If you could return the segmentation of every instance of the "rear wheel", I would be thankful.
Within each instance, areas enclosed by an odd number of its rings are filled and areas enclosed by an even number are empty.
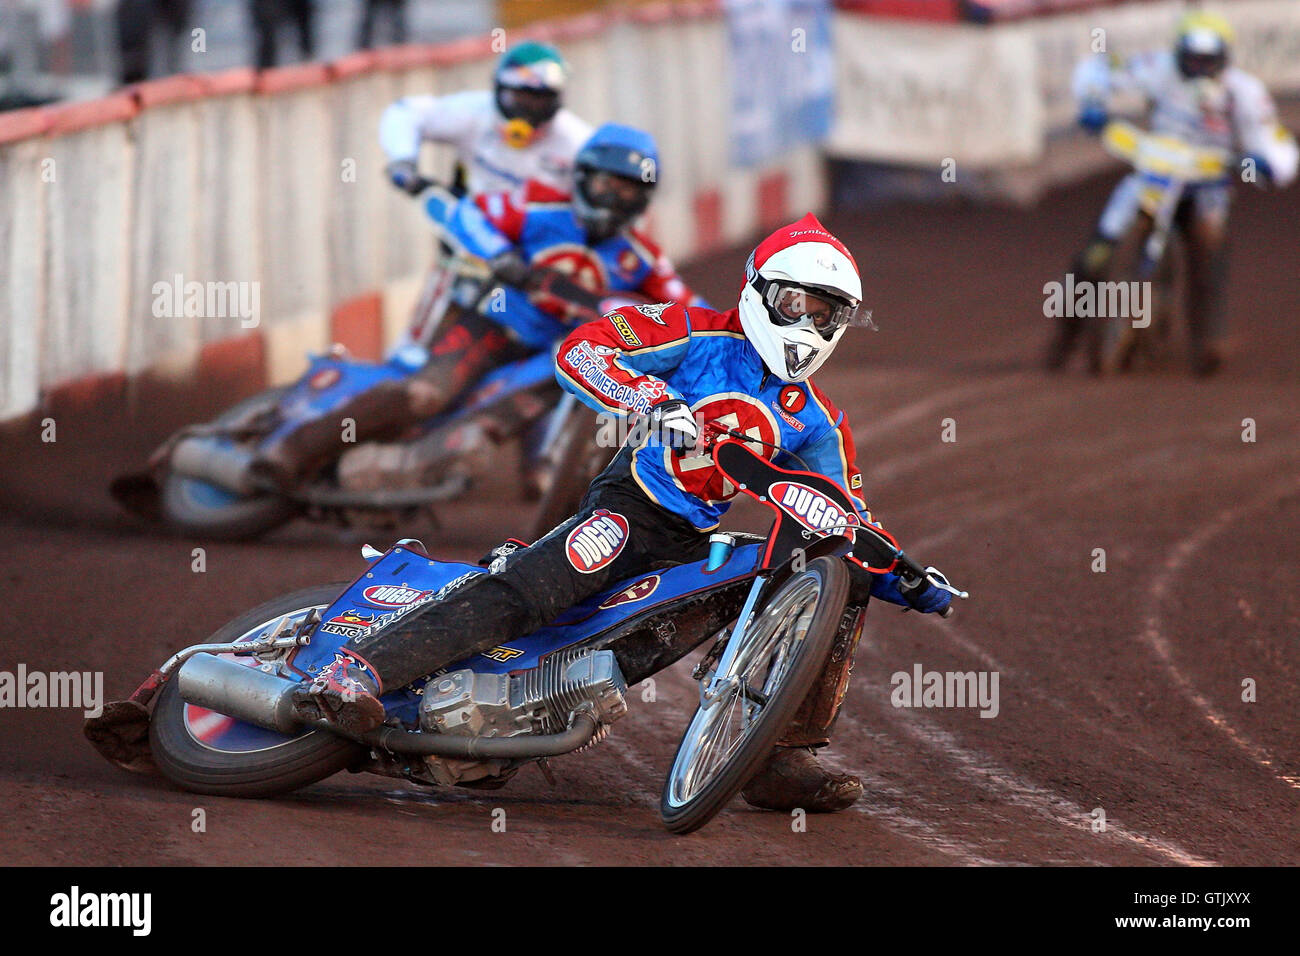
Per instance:
[[[849,576],[840,558],[822,556],[788,579],[759,612],[743,637],[729,673],[730,684],[709,707],[702,701],[679,745],[661,795],[661,817],[669,830],[680,835],[698,829],[715,816],[763,765],[821,671],[832,646],[849,591]],[[713,675],[706,675],[700,687],[707,687]]]
[[[150,748],[155,765],[169,780],[186,790],[208,794],[243,797],[263,797],[284,793],[314,783],[348,767],[364,755],[364,749],[352,741],[324,732],[310,731],[294,736],[277,733],[184,702],[174,680],[164,686],[156,701],[149,727]],[[287,616],[296,623],[313,609],[326,609],[347,585],[341,583],[304,589],[267,602],[230,622],[209,638],[210,643],[241,642],[256,639]],[[264,657],[229,657],[249,666],[271,662]]]
[[[162,482],[161,510],[169,525],[177,531],[217,539],[228,540],[254,537],[288,521],[299,510],[295,504],[282,496],[271,494],[243,496],[198,478],[177,474],[168,470]],[[228,409],[214,421],[214,425],[230,427],[269,411],[279,403],[288,388],[280,387],[257,394]]]

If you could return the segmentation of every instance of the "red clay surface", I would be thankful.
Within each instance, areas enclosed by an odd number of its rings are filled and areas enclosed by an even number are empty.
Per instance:
[[[121,864],[283,863],[924,864],[1294,864],[1300,861],[1300,594],[1295,575],[1300,519],[1297,317],[1300,313],[1300,189],[1279,197],[1243,190],[1236,211],[1231,312],[1238,350],[1219,379],[1191,382],[1178,370],[1097,383],[1076,372],[1053,380],[1035,368],[1046,332],[1041,289],[1067,262],[1104,198],[1110,179],[1054,195],[1033,211],[958,206],[892,208],[830,220],[862,262],[880,331],[851,333],[819,381],[851,414],[871,506],[915,558],[938,565],[973,595],[948,622],[875,605],[830,759],[864,777],[868,793],[852,812],[808,819],[807,832],[793,832],[789,818],[735,804],[690,838],[671,837],[657,821],[658,790],[694,697],[686,662],[658,678],[656,703],[631,695],[631,712],[595,751],[554,761],[556,787],[530,767],[499,793],[422,790],[390,779],[341,775],[284,800],[252,801],[198,797],[109,766],[83,740],[77,710],[0,710],[0,851],[8,863]],[[389,530],[349,535],[299,523],[255,544],[216,544],[167,538],[118,513],[104,489],[113,474],[133,466],[175,425],[215,412],[235,396],[217,389],[185,398],[140,399],[137,426],[119,418],[59,417],[57,444],[41,444],[35,423],[8,441],[0,475],[3,581],[0,669],[104,671],[107,697],[121,697],[173,650],[201,639],[242,610],[287,590],[355,575],[360,540],[384,545],[403,534]],[[998,671],[1001,713],[983,720],[972,710],[894,709],[889,676],[919,663],[927,670]],[[509,469],[445,515],[446,530],[410,529],[445,557],[474,558],[517,529],[507,512]],[[732,301],[744,258],[738,249],[688,270],[714,302]],[[207,547],[207,573],[191,572],[191,547]],[[942,419],[956,420],[956,443],[941,442]],[[1258,441],[1240,440],[1245,417],[1256,420]],[[190,830],[196,807],[206,809],[206,834]],[[1095,548],[1106,549],[1107,572],[1091,572]],[[506,833],[490,829],[496,807],[506,809]],[[1256,682],[1258,702],[1241,701],[1244,679]],[[1106,832],[1093,832],[1093,809],[1105,811]]]

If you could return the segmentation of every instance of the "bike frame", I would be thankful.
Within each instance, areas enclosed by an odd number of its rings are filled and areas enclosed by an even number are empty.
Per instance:
[[[692,601],[750,582],[736,627],[701,700],[720,700],[731,685],[730,670],[766,589],[787,577],[794,555],[785,555],[787,542],[807,542],[806,557],[835,552],[849,558],[853,541],[836,526],[818,527],[807,519],[808,504],[802,500],[783,501],[769,492],[798,478],[797,483],[856,516],[847,492],[821,474],[780,469],[730,437],[713,445],[714,459],[738,488],[763,502],[774,513],[767,539],[735,546],[720,565],[710,568],[710,558],[628,578],[564,611],[546,627],[447,666],[446,671],[469,669],[479,673],[503,674],[536,668],[552,653],[584,646],[609,647],[645,623],[672,613]],[[370,637],[422,607],[437,602],[489,570],[475,565],[438,561],[428,556],[418,542],[405,539],[383,553],[371,548],[362,552],[369,565],[320,615],[309,633],[295,641],[284,635],[277,636],[292,647],[283,665],[294,675],[306,679],[331,663],[344,644],[355,638]],[[292,737],[228,718],[217,737],[208,741],[222,749],[261,748]],[[386,711],[409,726],[418,726],[422,689],[428,677],[383,695]],[[202,648],[209,653],[237,653],[252,667],[260,663],[245,646],[233,645],[223,650],[214,645]],[[704,633],[691,646],[697,646],[711,635]]]

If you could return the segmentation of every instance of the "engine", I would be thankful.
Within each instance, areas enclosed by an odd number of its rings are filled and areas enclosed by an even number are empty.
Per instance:
[[[584,704],[592,706],[599,725],[598,738],[606,734],[608,725],[626,713],[626,683],[612,651],[583,649],[553,653],[536,668],[514,674],[484,674],[466,668],[435,677],[426,684],[421,705],[421,729],[433,733],[503,737],[528,733],[553,734],[567,729],[572,712]],[[502,761],[480,763],[431,757],[426,762],[433,777],[440,783],[465,782],[501,773]]]

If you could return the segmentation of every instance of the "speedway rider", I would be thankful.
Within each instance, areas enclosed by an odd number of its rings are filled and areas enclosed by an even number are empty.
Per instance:
[[[717,421],[797,454],[809,470],[826,475],[846,489],[867,522],[852,438],[845,416],[809,378],[828,358],[858,310],[862,295],[858,267],[847,249],[810,214],[766,238],[750,256],[738,306],[726,312],[680,303],[623,307],[573,330],[559,348],[556,374],[561,384],[595,409],[622,417],[647,415],[650,427],[637,430],[591,486],[577,514],[529,547],[496,549],[491,572],[474,577],[443,600],[425,606],[391,628],[346,644],[332,665],[294,694],[303,719],[327,718],[352,731],[368,730],[384,717],[378,695],[471,654],[502,644],[547,624],[565,609],[621,580],[673,562],[700,560],[707,553],[709,535],[737,492],[717,470],[707,449],[697,447],[700,422]],[[750,804],[769,809],[833,812],[851,805],[863,791],[859,780],[821,768],[813,752],[826,744],[848,684],[853,651],[851,635],[841,635],[828,663],[762,770],[742,792]],[[856,591],[931,613],[945,610],[952,596],[929,583],[905,597],[894,574],[856,573]],[[569,548],[570,533],[593,520],[603,528],[612,553],[602,556]],[[766,444],[749,446],[780,463],[788,461]]]
[[[555,347],[581,315],[554,280],[564,278],[568,291],[596,300],[612,292],[635,292],[654,300],[698,301],[657,246],[632,225],[647,207],[658,180],[659,160],[656,145],[649,133],[619,124],[604,124],[581,146],[571,178],[572,196],[531,180],[515,193],[495,192],[459,201],[447,224],[469,252],[488,260],[500,287],[480,299],[475,310],[464,309],[438,327],[427,347],[427,361],[407,379],[383,381],[293,431],[262,446],[254,463],[255,473],[267,487],[289,490],[338,453],[345,418],[354,421],[356,443],[396,436],[402,429],[438,414],[493,369]]]
[[[415,195],[428,183],[417,171],[420,146],[425,140],[454,145],[457,155],[457,192],[473,194],[516,189],[532,179],[564,192],[570,188],[575,154],[592,133],[591,126],[561,105],[568,69],[559,52],[549,45],[527,41],[506,51],[496,68],[493,91],[464,91],[442,96],[406,96],[386,108],[380,123],[380,143],[389,160],[387,171],[395,185]]]
[[[1254,169],[1257,182],[1284,187],[1297,177],[1297,142],[1278,122],[1274,104],[1262,81],[1229,64],[1233,32],[1223,17],[1195,10],[1181,18],[1173,50],[1147,52],[1124,59],[1102,55],[1080,62],[1073,78],[1074,94],[1081,104],[1080,125],[1098,134],[1108,122],[1107,101],[1113,90],[1137,89],[1149,103],[1151,132],[1177,137],[1192,145],[1231,151],[1244,157],[1243,169]],[[1187,243],[1189,271],[1189,336],[1193,371],[1199,375],[1213,374],[1222,361],[1220,341],[1225,332],[1224,297],[1227,262],[1226,231],[1231,186],[1227,177],[1221,182],[1191,186],[1177,214]],[[1115,248],[1132,226],[1139,208],[1141,182],[1137,174],[1129,174],[1115,189],[1099,220],[1094,236],[1072,266],[1077,282],[1102,281]],[[1063,317],[1046,358],[1049,369],[1064,366],[1082,330],[1082,318]]]

